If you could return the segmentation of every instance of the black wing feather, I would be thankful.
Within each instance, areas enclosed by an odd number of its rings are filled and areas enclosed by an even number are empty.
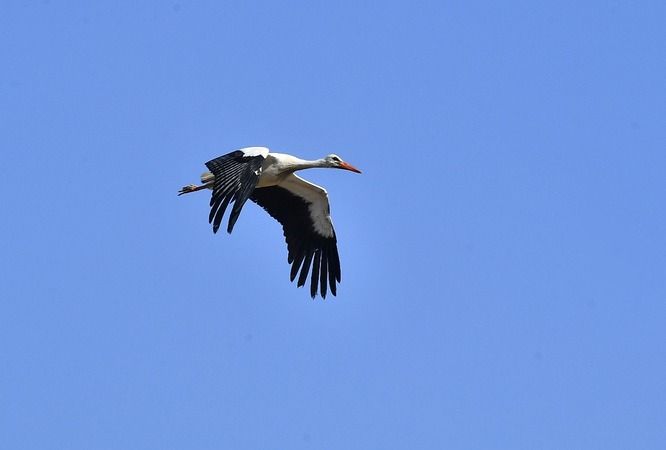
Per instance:
[[[304,259],[299,278],[297,284],[297,288],[305,285],[310,268],[312,262],[314,251],[313,247],[309,247],[306,251],[305,259]]]
[[[260,176],[264,156],[245,156],[242,151],[236,151],[214,159],[205,164],[215,177],[210,203],[211,209],[208,222],[213,224],[213,233],[217,232],[229,203],[234,202],[229,219],[227,231],[231,233],[243,206],[255,188]]]
[[[322,252],[321,257],[320,279],[321,291],[322,297],[325,298],[327,288],[326,283],[327,279],[328,265],[326,247],[323,247],[321,251]]]
[[[321,256],[321,249],[319,248],[315,251],[312,270],[311,283],[311,296],[313,297],[317,294],[319,279],[319,275]],[[325,295],[323,291],[321,295]]]
[[[335,233],[330,237],[323,236],[316,231],[311,221],[308,202],[302,198],[279,186],[256,188],[250,195],[250,199],[268,212],[274,218],[282,224],[285,238],[288,249],[288,262],[292,265],[289,278],[293,281],[301,270],[297,283],[299,287],[305,284],[312,265],[310,293],[314,299],[319,288],[321,296],[325,299],[329,286],[331,294],[336,295],[337,288],[336,283],[341,279],[339,258]]]

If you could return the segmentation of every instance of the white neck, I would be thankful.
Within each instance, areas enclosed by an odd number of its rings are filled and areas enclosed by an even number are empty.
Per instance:
[[[273,156],[277,158],[281,172],[293,172],[305,169],[323,167],[329,167],[329,165],[325,159],[309,160],[305,160],[289,155],[272,153]]]

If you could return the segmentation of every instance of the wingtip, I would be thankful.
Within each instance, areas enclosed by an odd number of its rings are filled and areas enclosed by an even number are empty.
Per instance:
[[[228,234],[231,234],[235,225],[235,220],[232,221],[231,218],[228,224],[227,229],[228,230],[226,230]]]

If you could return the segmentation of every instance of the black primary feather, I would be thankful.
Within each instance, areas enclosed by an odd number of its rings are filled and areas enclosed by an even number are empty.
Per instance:
[[[233,206],[229,218],[227,232],[231,233],[243,206],[255,188],[260,176],[264,157],[260,155],[256,156],[244,156],[243,151],[235,151],[226,155],[221,156],[205,163],[206,166],[215,177],[210,203],[211,209],[208,222],[213,224],[213,232],[216,233],[219,228],[225,212],[229,204],[233,202]]]
[[[328,287],[331,294],[335,296],[337,291],[336,281],[340,283],[341,277],[340,264],[335,233],[330,237],[324,236],[317,232],[312,223],[308,202],[302,198],[279,186],[273,186],[254,189],[249,198],[267,211],[275,219],[281,223],[288,249],[288,261],[291,265],[290,278],[292,282],[298,277],[297,286],[303,286],[306,282],[311,268],[310,289],[311,296],[315,298],[318,288],[323,299],[327,296]]]

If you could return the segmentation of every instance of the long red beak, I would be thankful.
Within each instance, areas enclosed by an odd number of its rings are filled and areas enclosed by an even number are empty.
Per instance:
[[[339,162],[339,167],[343,169],[351,171],[357,173],[362,173],[360,170],[354,167],[350,164],[346,162],[341,162],[340,164]]]

